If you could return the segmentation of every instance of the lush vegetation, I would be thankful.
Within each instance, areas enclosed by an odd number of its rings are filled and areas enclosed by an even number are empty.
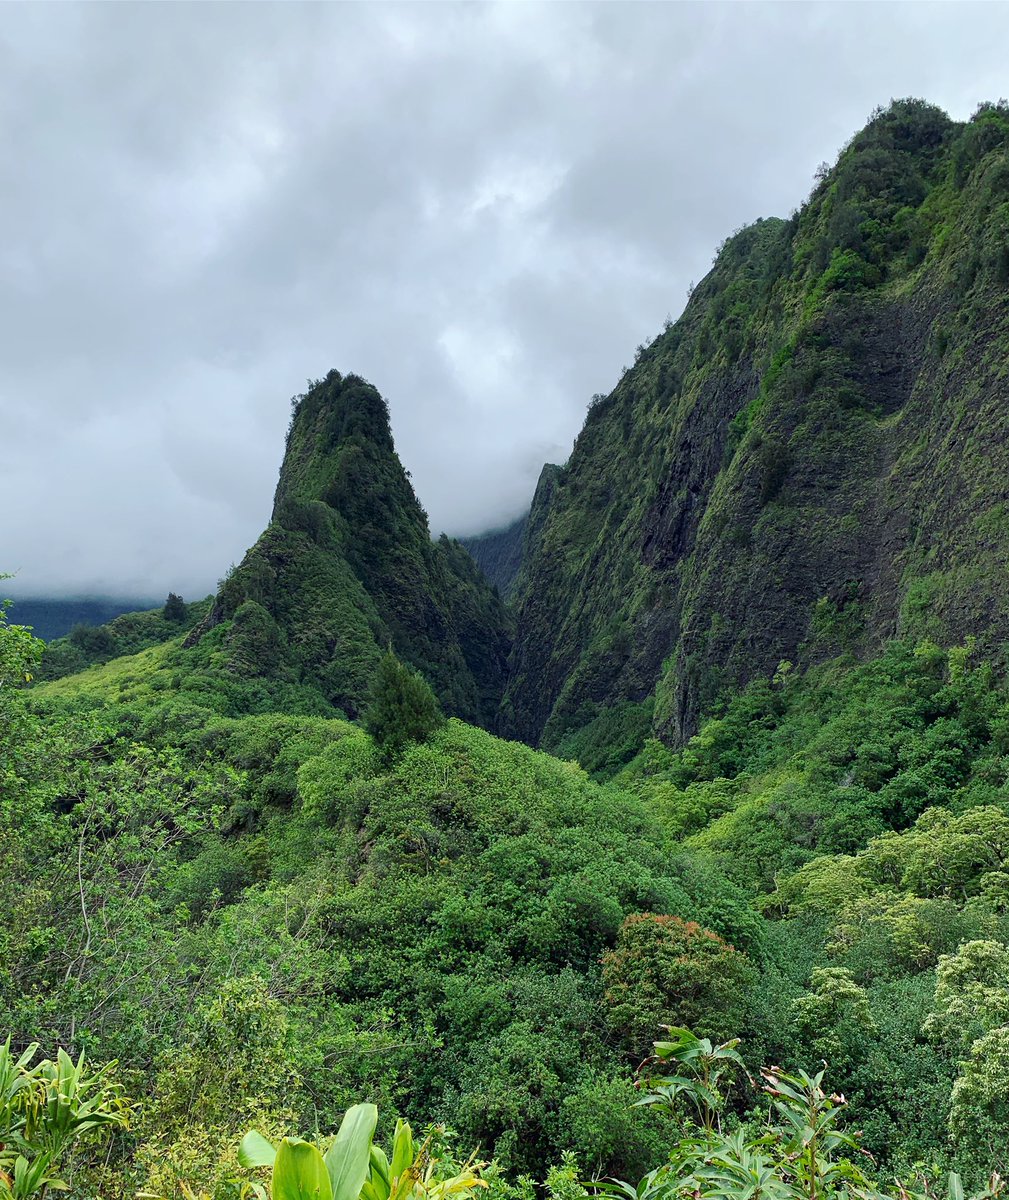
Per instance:
[[[610,783],[595,783],[581,768],[440,716],[425,683],[389,655],[375,682],[366,729],[332,717],[276,712],[230,716],[184,692],[151,687],[164,668],[130,659],[135,689],[97,704],[90,673],[24,688],[42,648],[25,630],[3,627],[3,935],[0,1010],[16,1047],[35,1041],[109,1064],[135,1104],[128,1129],[114,1125],[72,1155],[74,1188],[170,1195],[184,1186],[223,1195],[241,1176],[237,1145],[253,1126],[269,1138],[334,1127],[355,1102],[454,1130],[445,1161],[458,1165],[478,1146],[495,1188],[518,1188],[525,1174],[574,1189],[596,1174],[637,1180],[679,1153],[695,1175],[717,1148],[703,1140],[718,1126],[721,1150],[787,1181],[788,1138],[758,1131],[759,1098],[739,1075],[707,1133],[690,1097],[635,1107],[634,1069],[665,1025],[689,1026],[714,1046],[741,1035],[751,1062],[781,1065],[777,1077],[838,1119],[830,1094],[847,1096],[849,1126],[861,1130],[857,1168],[879,1188],[956,1169],[971,1188],[1009,1164],[1009,890],[1009,700],[976,650],[896,643],[870,664],[838,659],[806,672],[782,669],[729,700],[681,751],[652,742]],[[828,1085],[798,1074],[826,1059]],[[652,1184],[676,1192],[668,1164]]]
[[[0,1200],[66,1188],[78,1196],[301,1200],[437,1200],[486,1192],[497,1200],[845,1198],[997,1196],[1009,1171],[1009,693],[997,631],[1005,603],[999,467],[971,460],[976,409],[994,423],[1003,317],[1006,109],[990,105],[965,127],[914,101],[877,115],[790,222],[764,222],[730,239],[684,315],[592,409],[570,464],[545,470],[522,534],[517,643],[508,659],[511,617],[462,545],[435,541],[394,451],[384,401],[363,379],[332,373],[296,400],[271,526],[210,600],[127,615],[46,646],[0,611],[0,1151]],[[939,431],[950,402],[963,406],[956,456]],[[557,755],[494,736],[493,728],[541,738]]]
[[[787,220],[761,220],[727,238],[680,318],[639,352],[612,392],[594,402],[570,459],[533,506],[530,544],[517,589],[517,643],[503,709],[504,731],[564,754],[587,726],[598,766],[610,770],[641,747],[629,738],[631,707],[615,722],[612,709],[652,702],[651,728],[667,741],[689,737],[720,692],[772,674],[782,658],[804,667],[846,651],[875,655],[895,633],[950,645],[974,634],[991,653],[1001,653],[1009,596],[1002,583],[1009,563],[1002,481],[1009,469],[1005,390],[1009,359],[1009,288],[1005,282],[1009,220],[1009,110],[1004,103],[982,105],[972,120],[959,125],[933,106],[911,99],[881,110],[817,179],[808,202]]]

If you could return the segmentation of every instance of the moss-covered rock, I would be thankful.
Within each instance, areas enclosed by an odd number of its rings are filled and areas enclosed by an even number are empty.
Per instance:
[[[394,449],[387,406],[377,391],[360,377],[332,372],[296,401],[269,528],[222,584],[211,613],[187,640],[192,649],[218,624],[231,622],[227,668],[245,674],[284,675],[319,689],[327,701],[350,716],[359,716],[383,650],[388,647],[430,681],[446,711],[484,724],[493,720],[503,689],[509,644],[508,618],[503,605],[461,545],[446,538],[432,543],[425,514]],[[265,648],[258,666],[249,648],[255,643]],[[256,605],[257,621],[251,626],[249,604]]]

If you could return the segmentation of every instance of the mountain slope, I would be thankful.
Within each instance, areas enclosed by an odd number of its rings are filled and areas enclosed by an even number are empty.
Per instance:
[[[522,546],[527,517],[527,513],[502,529],[491,530],[481,534],[458,539],[475,561],[491,584],[496,587],[506,602],[514,595],[522,559]]]
[[[381,651],[388,645],[429,679],[447,712],[480,722],[491,721],[502,691],[509,641],[505,609],[462,548],[446,539],[432,543],[425,515],[395,452],[385,402],[372,386],[358,377],[332,372],[298,400],[292,418],[270,526],[223,584],[208,619],[186,640],[190,648],[227,621],[227,631],[216,634],[227,669],[241,676],[290,679],[318,687],[328,701],[351,717],[359,714]]]
[[[1009,110],[990,105],[964,126],[917,100],[877,113],[791,221],[763,220],[729,238],[679,321],[642,352],[610,396],[595,405],[554,490],[536,549],[524,563],[511,675],[501,718],[504,732],[554,748],[620,703],[647,705],[654,692],[654,729],[674,743],[688,737],[720,691],[772,673],[783,658],[807,663],[841,651],[868,653],[896,634],[954,641],[971,632],[996,645],[1009,613],[1009,528],[1005,520],[1009,454]]]

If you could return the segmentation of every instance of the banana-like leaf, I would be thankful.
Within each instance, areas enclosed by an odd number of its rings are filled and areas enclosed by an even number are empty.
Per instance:
[[[333,1200],[333,1196],[329,1173],[322,1155],[315,1146],[296,1138],[283,1138],[277,1151],[272,1178],[272,1200]]]
[[[362,1188],[361,1195],[361,1200],[388,1200],[391,1190],[390,1167],[389,1161],[381,1147],[372,1142],[369,1153],[370,1159],[370,1174]]]
[[[360,1104],[350,1107],[345,1114],[339,1130],[325,1157],[325,1165],[328,1170],[333,1200],[357,1200],[368,1177],[371,1160],[370,1151],[378,1117],[377,1107],[373,1104]]]
[[[391,1179],[389,1160],[381,1146],[373,1142],[370,1148],[370,1156],[372,1175],[376,1175],[388,1186]]]
[[[479,1177],[477,1173],[469,1168],[461,1173],[448,1179],[439,1181],[431,1187],[429,1195],[435,1195],[440,1198],[457,1195],[470,1196],[476,1188],[489,1188],[488,1183]]]
[[[255,1130],[250,1130],[243,1138],[239,1147],[238,1156],[240,1164],[245,1168],[273,1167],[277,1152],[275,1147],[268,1140]]]
[[[390,1166],[390,1179],[395,1180],[401,1178],[407,1169],[413,1165],[415,1154],[411,1128],[408,1122],[398,1119],[393,1144],[393,1151]]]

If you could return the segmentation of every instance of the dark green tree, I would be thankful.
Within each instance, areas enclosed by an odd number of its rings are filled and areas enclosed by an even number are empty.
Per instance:
[[[165,621],[174,622],[178,622],[184,620],[186,616],[186,605],[182,597],[170,591],[165,603],[162,614]]]
[[[364,715],[364,726],[389,761],[397,757],[409,743],[426,741],[445,721],[431,688],[420,674],[401,663],[390,648],[382,658],[372,688],[369,705]]]
[[[107,659],[115,654],[117,649],[114,636],[106,626],[92,626],[84,624],[76,624],[68,636],[71,643],[86,655],[97,660]]]

